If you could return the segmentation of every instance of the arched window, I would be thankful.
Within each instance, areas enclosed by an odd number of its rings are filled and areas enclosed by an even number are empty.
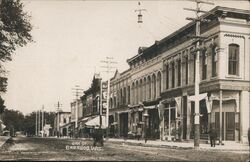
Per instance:
[[[157,92],[156,90],[157,94],[156,96],[159,97],[161,92],[161,74],[162,73],[158,72],[157,77]]]
[[[169,89],[169,64],[167,64],[166,67],[166,89]]]
[[[143,83],[143,95],[144,93],[143,97],[143,101],[147,100],[147,82],[146,78],[144,78]]]
[[[127,97],[127,103],[130,104],[130,86],[128,86],[127,91],[127,95],[128,99]]]
[[[113,100],[113,108],[116,108],[117,104],[116,106],[116,97],[114,97]]]
[[[140,95],[138,96],[140,96],[139,101],[141,101],[142,103],[144,93],[143,95],[143,88],[142,79],[140,79],[139,87],[139,91]]]
[[[124,87],[123,90],[123,103],[124,105],[127,104],[127,92],[126,94],[127,90],[126,92],[126,87]]]
[[[202,80],[205,80],[207,77],[207,51],[205,50],[203,51],[202,52]]]
[[[212,69],[212,77],[215,77],[217,74],[217,58],[216,47],[214,47],[216,46],[212,47],[212,67],[211,65]]]
[[[176,87],[175,86],[175,63],[174,60],[171,64],[172,76],[172,88]]]
[[[132,104],[135,104],[135,94],[134,96],[135,92],[135,83],[133,81],[132,86],[131,99]]]
[[[239,75],[239,45],[235,44],[230,44],[229,47],[228,68],[228,74],[231,75]]]
[[[148,93],[146,94],[148,94],[148,98],[146,99],[150,100],[151,98],[151,77],[149,75],[148,77],[147,81],[148,79],[147,83],[147,87],[148,91],[147,89]]]
[[[178,77],[177,75],[178,80],[177,85],[180,86],[181,86],[181,59],[178,59],[177,64],[177,69]]]
[[[154,100],[156,97],[156,77],[154,73],[152,77],[153,91],[153,96],[152,96]]]
[[[111,110],[113,107],[113,99],[111,97],[109,102],[110,102],[109,106]]]
[[[135,96],[135,104],[138,104],[139,100],[139,86],[138,81],[136,81],[136,85],[135,88],[136,86],[135,90],[136,88],[135,93],[136,91]]]

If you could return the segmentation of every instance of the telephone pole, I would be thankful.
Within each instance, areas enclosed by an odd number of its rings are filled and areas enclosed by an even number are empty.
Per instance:
[[[40,110],[38,110],[38,114],[39,112],[38,117],[38,137],[40,134]]]
[[[36,110],[36,119],[35,124],[36,122],[35,127],[35,133],[36,137],[38,134],[37,131],[38,133],[37,128],[38,128],[37,126],[38,122],[37,121],[38,115]]]
[[[76,98],[75,105],[76,103],[75,108],[75,129],[77,129],[78,125],[78,98],[80,93],[82,93],[83,89],[80,88],[79,85],[76,85],[75,88],[73,88],[71,89],[75,91],[72,93],[75,93]]]
[[[117,62],[113,61],[113,57],[106,57],[106,60],[102,60],[101,62],[106,64],[105,66],[101,66],[101,67],[107,69],[103,72],[106,72],[108,78],[107,93],[107,101],[106,116],[106,135],[108,138],[109,128],[109,106],[110,90],[110,78],[109,74],[112,72],[115,72],[111,69],[117,68],[110,65],[115,64],[117,64]],[[102,93],[100,97],[102,98]],[[102,89],[102,84],[101,87]]]
[[[196,18],[187,18],[185,19],[190,20],[196,22],[196,35],[192,37],[196,39],[194,43],[196,43],[196,49],[192,52],[196,52],[195,57],[195,109],[194,124],[195,128],[194,141],[194,147],[199,147],[200,141],[200,116],[199,93],[199,85],[200,81],[199,66],[199,61],[200,51],[202,50],[200,46],[202,41],[204,40],[204,38],[200,36],[200,25],[202,21],[208,21],[204,19],[203,19],[198,15],[201,13],[207,13],[207,11],[202,11],[200,8],[200,4],[202,3],[206,4],[213,5],[213,3],[199,0],[194,0],[195,3],[196,1],[196,9],[184,8],[184,10],[193,11],[195,12],[196,16]]]
[[[42,107],[42,137],[44,137],[44,104]]]
[[[56,132],[58,137],[60,132],[59,127],[60,129],[59,125],[60,119],[59,120],[60,116],[59,114],[61,110],[60,107],[63,105],[61,104],[60,104],[59,100],[56,105],[57,117],[57,122],[56,120],[57,125]]]

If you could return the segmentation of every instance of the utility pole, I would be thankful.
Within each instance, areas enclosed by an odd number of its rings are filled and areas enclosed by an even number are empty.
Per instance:
[[[44,104],[42,107],[42,137],[44,137]]]
[[[63,105],[59,103],[61,102],[58,101],[56,105],[57,117],[57,122],[56,120],[57,126],[56,124],[57,128],[56,126],[56,132],[59,137],[59,134],[60,132],[59,127],[60,129],[59,125],[60,119],[59,120],[60,116],[59,114],[61,110],[60,107]]]
[[[75,108],[75,129],[79,128],[78,127],[78,98],[80,93],[82,93],[83,89],[80,88],[79,85],[76,85],[75,88],[72,88],[72,91],[73,89],[76,97],[75,105],[76,103]]]
[[[111,70],[117,67],[110,66],[113,64],[117,64],[117,62],[111,60],[113,60],[113,57],[106,57],[106,60],[102,60],[101,62],[106,64],[106,66],[101,66],[101,67],[106,69],[107,70],[103,71],[107,73],[108,80],[107,91],[107,101],[106,116],[106,135],[108,138],[109,128],[109,106],[110,90],[110,75],[109,77],[110,72],[115,72]],[[102,95],[101,93],[101,97],[102,99]],[[102,89],[102,84],[101,87]]]
[[[40,134],[40,110],[38,110],[38,114],[39,112],[38,117],[38,137]]]
[[[195,111],[194,122],[195,128],[194,143],[194,147],[199,147],[200,141],[200,116],[199,93],[199,85],[200,81],[199,66],[199,61],[200,51],[202,50],[200,47],[201,43],[204,39],[204,38],[200,36],[200,23],[203,21],[208,21],[203,19],[199,16],[199,13],[207,13],[207,11],[202,11],[200,8],[200,4],[202,3],[206,4],[213,5],[213,3],[199,0],[194,0],[195,3],[196,1],[196,9],[183,8],[186,10],[190,11],[194,11],[196,15],[196,18],[187,18],[185,19],[190,20],[196,22],[196,34],[197,35],[193,36],[196,40],[195,39],[196,45],[196,49],[192,52],[196,52],[195,57]]]
[[[38,115],[36,110],[36,118],[35,124],[36,122],[35,127],[35,134],[37,137],[37,123],[38,125],[37,118],[38,117],[37,114]]]

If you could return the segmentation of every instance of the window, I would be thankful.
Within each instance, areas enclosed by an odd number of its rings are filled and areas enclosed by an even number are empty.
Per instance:
[[[169,87],[169,65],[167,63],[166,68],[166,89],[170,88]]]
[[[205,80],[207,77],[207,55],[206,57],[207,53],[208,52],[204,51],[202,53],[202,80]]]
[[[212,77],[215,77],[217,74],[217,60],[216,47],[212,47]]]
[[[177,63],[178,67],[178,86],[181,86],[181,59],[179,59]]]
[[[185,61],[185,73],[186,71],[185,77],[186,81],[185,81],[187,85],[188,83],[188,56],[186,56]]]
[[[229,53],[228,68],[228,74],[231,75],[237,75],[239,74],[238,70],[239,72],[238,64],[239,66],[239,45],[235,44],[230,44],[229,47]]]
[[[175,62],[173,60],[172,65],[171,69],[172,67],[171,71],[172,69],[172,88],[174,88],[175,84]]]
[[[193,66],[194,67],[193,70],[194,70],[193,73],[193,80],[195,83],[196,70],[196,54],[193,55],[194,59]]]
[[[66,118],[64,118],[63,121],[63,123],[66,123]]]
[[[130,86],[128,86],[128,104],[130,104]]]

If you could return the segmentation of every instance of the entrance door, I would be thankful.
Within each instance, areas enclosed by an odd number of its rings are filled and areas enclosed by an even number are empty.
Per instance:
[[[226,140],[230,140],[234,141],[235,139],[235,113],[233,112],[226,112]]]
[[[235,113],[233,112],[222,112],[222,140],[223,140],[227,139],[225,140],[234,141],[235,139]],[[215,124],[217,132],[218,137],[219,139],[219,134],[220,130],[219,123],[220,122],[219,117],[219,112],[216,112],[215,115]],[[224,132],[224,128],[226,129]],[[224,137],[224,133],[225,131],[225,135]],[[224,122],[225,120],[225,124]],[[225,139],[223,138],[225,137]]]
[[[128,113],[124,113],[120,114],[120,130],[121,136],[126,137],[127,137],[128,131]]]

